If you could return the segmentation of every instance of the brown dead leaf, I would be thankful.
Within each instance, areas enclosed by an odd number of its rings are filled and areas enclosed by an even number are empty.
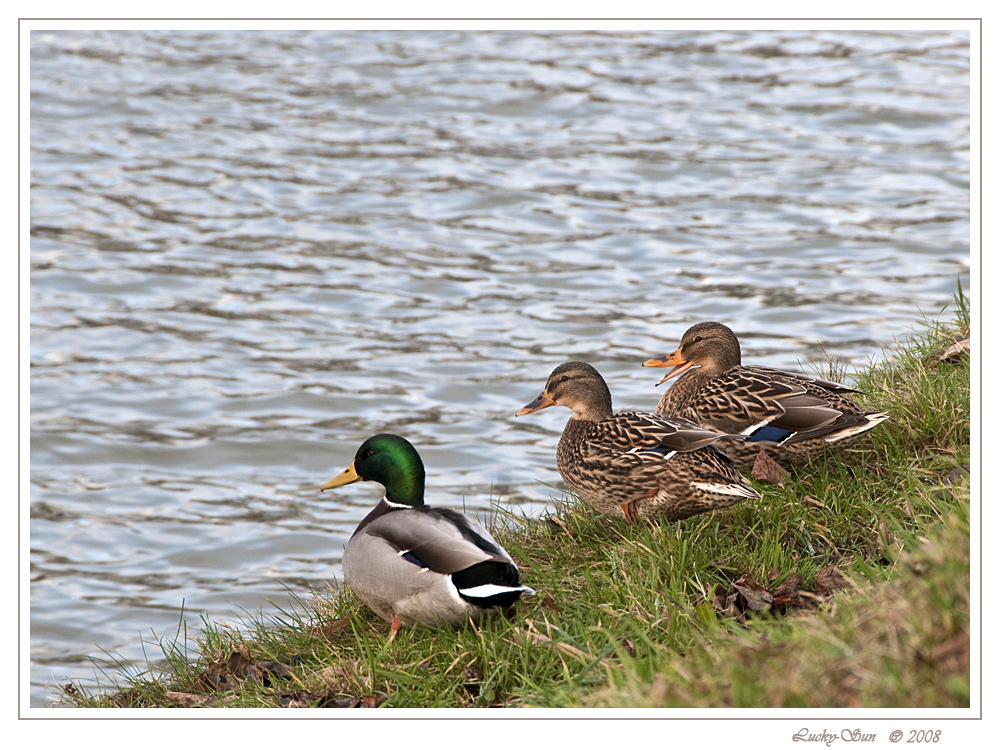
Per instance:
[[[844,586],[842,577],[838,569],[834,566],[830,565],[825,567],[818,572],[815,591],[817,596],[823,597],[827,597],[835,590]]]
[[[757,455],[751,471],[751,478],[758,481],[768,484],[776,485],[781,487],[791,475],[784,469],[769,455],[764,451],[760,451]]]
[[[236,678],[219,664],[213,663],[208,666],[205,671],[200,674],[194,686],[197,689],[212,692],[224,691],[234,689],[238,682]]]
[[[236,684],[248,678],[268,686],[272,685],[274,678],[286,679],[293,676],[289,666],[273,661],[254,661],[250,659],[249,651],[245,645],[242,645],[227,657],[209,662],[204,672],[200,674],[195,684],[196,688],[210,692],[224,691],[235,688]]]
[[[739,594],[743,599],[742,605],[744,610],[749,609],[755,611],[760,611],[769,608],[773,601],[772,595],[755,581],[749,574],[744,574],[734,583],[734,587]]]
[[[722,615],[744,622],[756,612],[773,611],[783,614],[795,609],[814,609],[829,598],[833,591],[846,585],[836,566],[830,565],[820,571],[817,577],[816,591],[803,589],[804,579],[795,568],[785,573],[781,584],[770,590],[761,585],[749,574],[742,575],[733,583],[731,591],[718,586],[711,592],[711,606]],[[773,580],[777,580],[781,574],[772,568],[768,575]]]
[[[793,572],[787,576],[783,582],[776,588],[772,591],[773,602],[775,606],[780,612],[784,612],[788,609],[803,606],[803,600],[799,593],[804,581],[802,576]]]
[[[231,653],[226,662],[229,672],[238,678],[241,678],[246,676],[252,664],[247,646],[241,644],[239,648]]]
[[[971,342],[969,338],[957,342],[948,348],[939,358],[940,362],[955,363],[960,362],[962,359],[970,354],[971,346]]]
[[[714,609],[722,614],[742,622],[755,612],[772,611],[784,614],[793,609],[813,609],[828,596],[832,589],[842,586],[837,569],[831,566],[821,574],[820,584],[826,588],[817,587],[822,593],[816,593],[803,589],[804,580],[795,567],[783,574],[782,583],[771,590],[762,586],[749,574],[742,575],[734,582],[731,591],[718,586],[712,591],[711,602]],[[782,574],[774,568],[768,573],[772,581],[780,578]]]
[[[345,708],[374,707],[384,700],[384,696],[377,698],[357,694],[368,689],[364,681],[359,678],[360,661],[356,660],[352,662],[341,661],[310,675],[308,681],[312,687],[313,705],[322,708]]]
[[[712,595],[712,607],[725,616],[736,618],[742,616],[743,610],[737,606],[737,601],[739,597],[739,593],[735,591],[730,593],[727,589],[716,587]]]

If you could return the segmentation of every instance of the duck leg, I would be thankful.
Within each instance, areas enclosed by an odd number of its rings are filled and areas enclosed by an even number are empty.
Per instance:
[[[401,622],[395,612],[393,615],[388,642],[391,642],[396,636],[401,626]]]
[[[631,501],[622,505],[622,509],[626,520],[633,526],[637,524],[638,520],[637,510],[636,508],[638,501]]]

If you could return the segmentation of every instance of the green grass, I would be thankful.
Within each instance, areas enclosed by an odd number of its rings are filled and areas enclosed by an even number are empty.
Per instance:
[[[360,702],[387,707],[969,707],[970,357],[941,363],[939,354],[969,333],[969,302],[959,293],[950,324],[928,323],[888,361],[857,375],[865,404],[892,414],[869,438],[840,457],[822,457],[795,471],[783,487],[759,485],[763,499],[679,522],[632,526],[598,515],[569,497],[542,519],[523,518],[498,510],[493,523],[497,537],[522,567],[524,581],[539,591],[537,597],[519,604],[513,617],[462,629],[404,629],[389,643],[387,626],[345,590],[232,628],[207,621],[198,640],[200,653],[193,657],[166,643],[163,670],[117,674],[105,690],[63,692],[63,701],[83,707],[354,705]],[[735,593],[752,577],[773,601],[757,611]],[[832,596],[823,588],[839,584]]]

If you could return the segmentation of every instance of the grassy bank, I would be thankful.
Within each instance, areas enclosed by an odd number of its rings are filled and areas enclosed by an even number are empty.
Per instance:
[[[746,707],[969,706],[970,367],[968,354],[941,355],[969,335],[968,302],[959,295],[953,322],[929,325],[889,360],[858,376],[864,402],[893,416],[841,459],[818,459],[775,485],[756,483],[763,499],[679,522],[630,527],[625,521],[598,516],[569,497],[544,519],[526,519],[498,512],[495,535],[522,567],[524,579],[539,595],[519,605],[513,617],[459,630],[404,630],[387,643],[388,627],[345,590],[235,630],[206,622],[195,659],[167,647],[167,666],[162,672],[118,675],[110,687],[92,695],[73,688],[63,693],[64,702],[83,707],[233,706],[425,707],[708,706]]]

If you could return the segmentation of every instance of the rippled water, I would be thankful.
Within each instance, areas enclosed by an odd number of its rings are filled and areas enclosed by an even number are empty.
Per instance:
[[[569,412],[555,409],[515,421],[514,411],[536,395],[555,364],[584,358],[606,374],[617,405],[653,409],[660,394],[642,360],[672,349],[690,323],[711,318],[727,322],[740,334],[748,361],[816,371],[831,357],[850,370],[907,337],[922,314],[936,315],[969,276],[969,37],[965,32],[126,32],[34,32],[31,39],[31,573],[32,706],[50,702],[49,684],[92,679],[88,657],[111,653],[140,666],[159,656],[155,639],[174,636],[182,615],[196,631],[201,617],[238,622],[241,611],[270,613],[338,577],[341,546],[379,494],[370,483],[319,496],[318,486],[348,465],[359,442],[379,430],[401,433],[417,445],[428,468],[430,501],[482,512],[495,500],[536,514],[555,493],[554,446]]]

